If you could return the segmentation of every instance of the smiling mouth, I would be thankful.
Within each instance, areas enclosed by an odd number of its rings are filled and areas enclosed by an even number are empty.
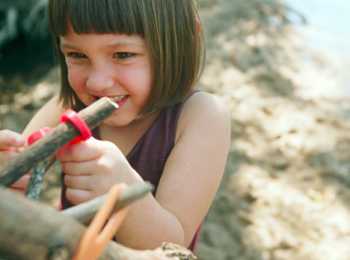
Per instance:
[[[126,102],[129,96],[130,95],[122,95],[118,96],[112,97],[107,97],[109,98],[114,102],[118,104],[119,108]],[[101,98],[101,97],[94,96],[95,101]]]

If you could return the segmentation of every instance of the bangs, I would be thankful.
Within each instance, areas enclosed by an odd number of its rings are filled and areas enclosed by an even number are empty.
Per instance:
[[[121,33],[130,35],[137,34],[144,36],[144,31],[143,24],[141,20],[143,15],[139,3],[143,1],[131,0],[54,0],[50,2],[49,12],[50,10],[50,26],[54,35],[59,36],[63,36],[67,33],[68,23],[70,23],[76,33]]]

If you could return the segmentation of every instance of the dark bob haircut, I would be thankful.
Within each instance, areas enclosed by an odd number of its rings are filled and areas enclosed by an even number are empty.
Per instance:
[[[182,101],[194,87],[202,71],[205,54],[202,31],[199,24],[199,18],[194,0],[49,0],[49,16],[50,28],[55,39],[55,43],[61,70],[61,85],[60,98],[64,106],[80,109],[83,105],[70,86],[67,77],[67,68],[64,57],[59,48],[59,37],[64,36],[67,32],[69,22],[76,33],[119,33],[129,35],[137,34],[143,37],[149,50],[153,75],[153,84],[149,99],[142,112],[146,113],[160,110],[164,107]]]

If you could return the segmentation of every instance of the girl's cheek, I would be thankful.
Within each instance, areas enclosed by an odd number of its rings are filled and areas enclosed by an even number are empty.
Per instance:
[[[74,69],[73,68],[68,70],[68,80],[70,84],[74,89],[78,90],[82,88],[82,84],[84,83],[84,75],[83,71],[78,71],[80,70]]]

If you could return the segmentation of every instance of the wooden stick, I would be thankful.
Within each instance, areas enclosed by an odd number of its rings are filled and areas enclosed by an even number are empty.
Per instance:
[[[61,123],[49,134],[47,136],[30,146],[7,165],[4,169],[0,171],[0,185],[9,186],[15,182],[30,170],[35,165],[39,162],[51,156],[62,146],[67,143],[72,139],[80,134],[78,130],[73,126],[71,124]],[[105,96],[80,112],[79,116],[83,119],[92,130],[97,126],[113,112],[119,106],[106,97]]]
[[[72,258],[83,234],[86,230],[84,226],[77,221],[44,204],[26,199],[25,197],[9,190],[0,187],[0,254],[1,258],[6,259],[27,260],[25,259],[45,260],[49,259],[54,260],[67,260]],[[186,260],[197,259],[187,249],[178,250],[164,251],[167,247],[164,246],[154,251],[138,251],[127,248],[115,242],[110,242],[103,254],[99,259],[104,260],[132,260],[136,259],[141,260]]]
[[[96,213],[100,208],[103,204],[105,200],[107,195],[103,195],[87,202],[78,205],[62,211],[63,215],[69,216],[75,219],[81,223],[86,224],[90,222]],[[153,187],[150,183],[141,183],[135,184],[130,186],[123,191],[120,198],[117,202],[115,209],[115,211],[122,208],[143,197],[151,191],[152,191]]]
[[[37,200],[40,198],[40,194],[42,190],[43,183],[43,179],[45,174],[49,169],[55,161],[55,157],[53,157],[45,159],[43,162],[37,163],[39,164],[34,167],[33,166],[32,174],[27,188],[26,195],[28,198]]]

